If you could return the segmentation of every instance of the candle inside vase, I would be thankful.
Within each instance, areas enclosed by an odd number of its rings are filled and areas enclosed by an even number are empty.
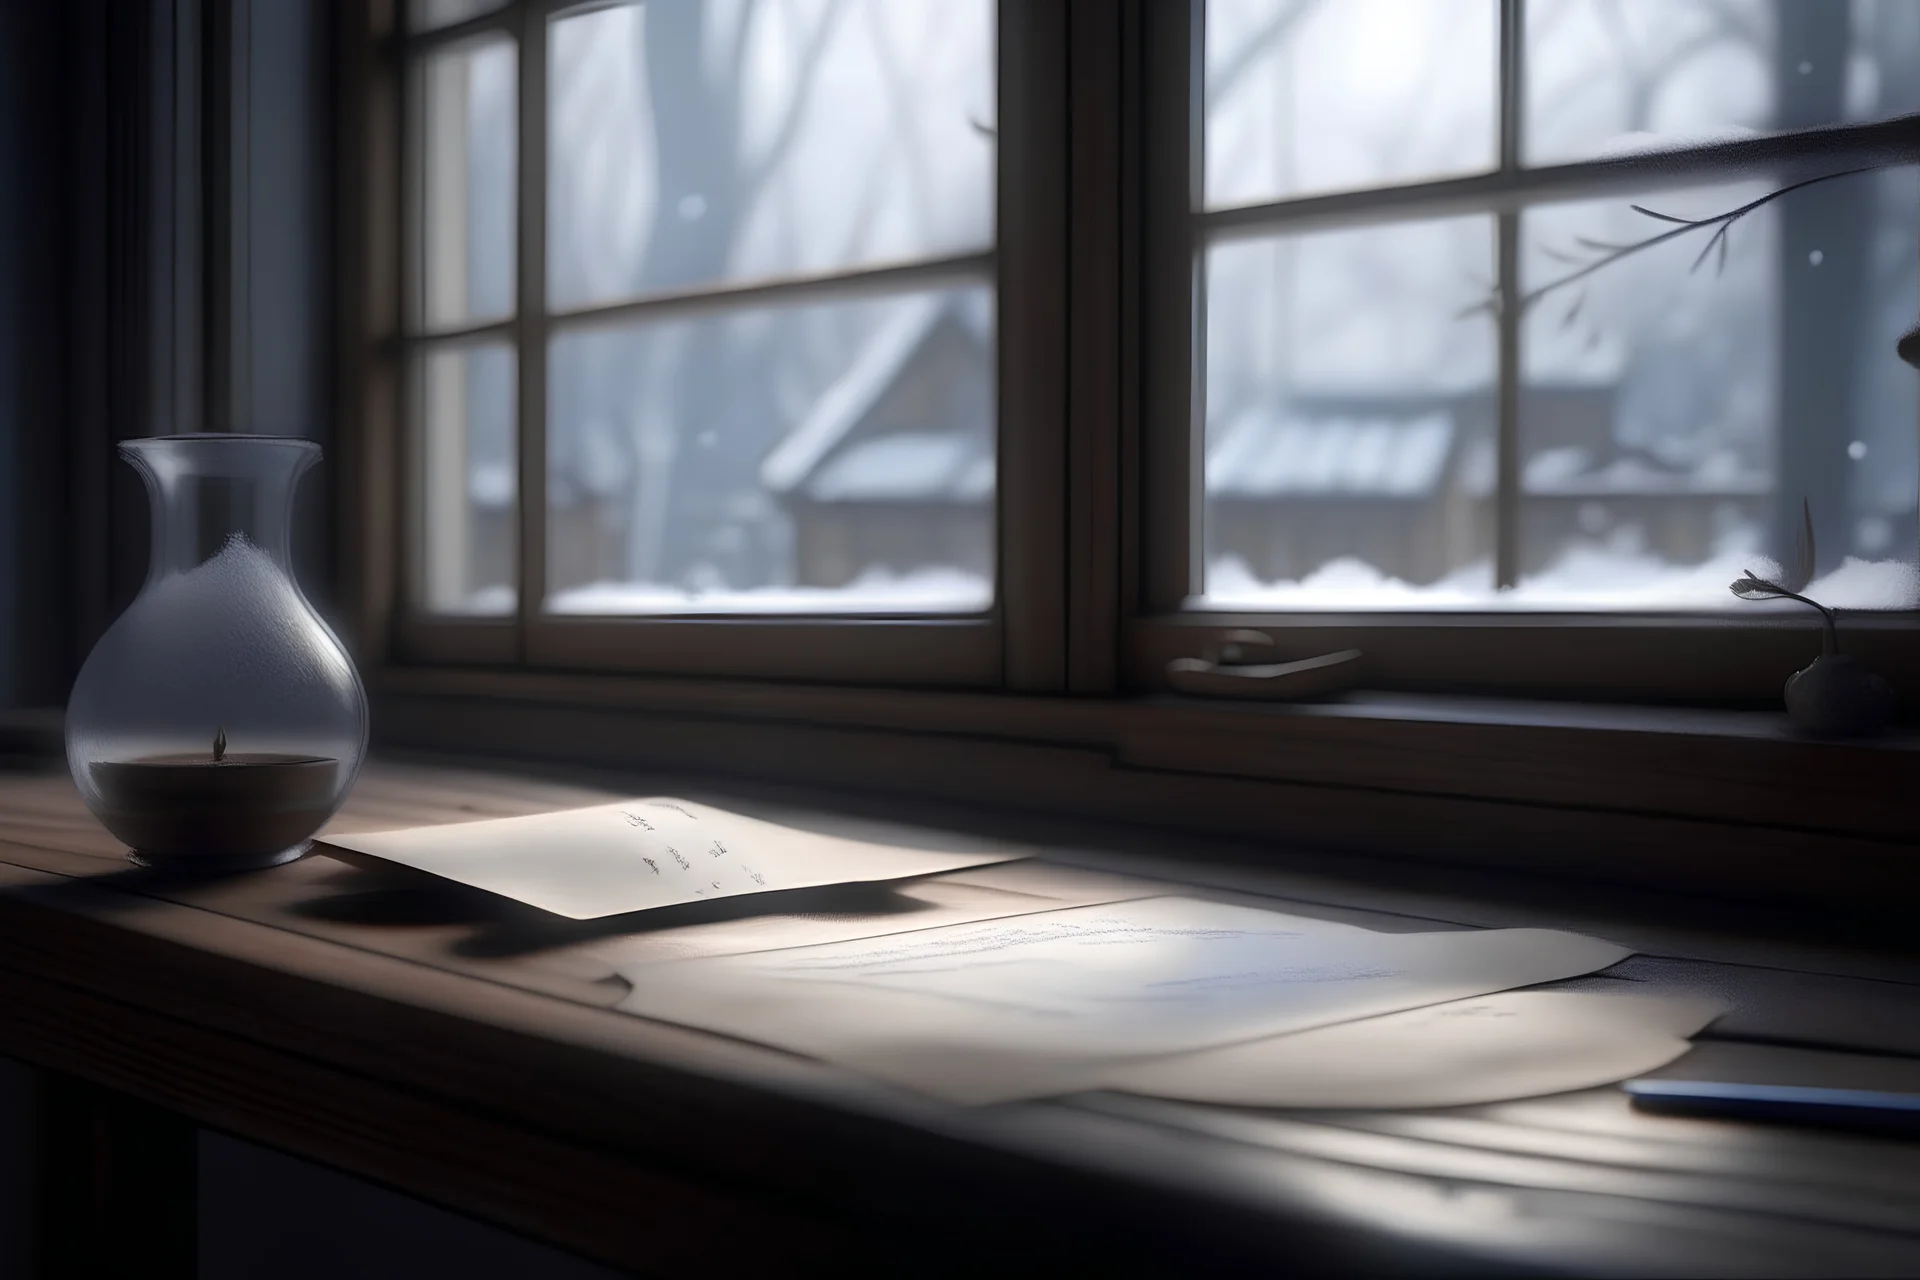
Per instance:
[[[339,760],[331,757],[267,752],[228,752],[223,731],[216,736],[212,752],[160,754],[94,763],[90,774],[101,801],[96,813],[110,832],[143,857],[157,861],[269,859],[295,851],[323,825],[333,810]]]

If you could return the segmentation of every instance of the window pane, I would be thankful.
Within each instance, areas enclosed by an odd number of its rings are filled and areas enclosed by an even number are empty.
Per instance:
[[[1498,41],[1496,0],[1208,0],[1206,43],[1206,204],[1214,208],[1322,192],[1401,183],[1493,168],[1497,160]]]
[[[1460,314],[1486,298],[1493,276],[1493,220],[1472,217],[1233,243],[1213,249],[1207,259],[1206,604],[1212,606],[1366,608],[1484,600],[1491,591],[1495,334],[1486,313]]]
[[[549,610],[564,613],[836,611],[907,612],[979,610],[991,603],[994,561],[995,407],[991,291],[980,285],[912,296],[762,308],[563,333],[552,344],[549,443]]]
[[[408,29],[418,32],[439,29],[503,8],[507,0],[411,0],[407,7]]]
[[[503,36],[471,41],[426,56],[420,63],[418,174],[418,295],[415,312],[428,330],[504,318],[513,310],[515,259],[515,45]]]
[[[1758,132],[1879,118],[1920,109],[1920,6],[1904,0],[1528,0],[1526,155],[1535,164],[1700,142]]]
[[[517,472],[514,423],[515,367],[512,349],[503,343],[432,347],[415,364],[419,430],[414,452],[419,518],[415,539],[419,557],[420,604],[435,614],[504,615],[515,610]]]
[[[1520,603],[1754,609],[1731,595],[1727,586],[1748,569],[1768,578],[1791,572],[1804,504],[1811,510],[1819,555],[1811,595],[1833,606],[1880,608],[1913,606],[1920,380],[1893,352],[1920,299],[1913,212],[1920,204],[1920,183],[1909,169],[1801,190],[1742,219],[1731,231],[1723,269],[1715,252],[1695,271],[1688,270],[1713,233],[1703,230],[1620,260],[1531,306],[1524,328]],[[1631,211],[1630,202],[1685,218],[1720,214],[1767,192],[1768,184],[1742,184],[1541,208],[1523,218],[1523,277],[1530,288],[1558,279],[1605,255],[1596,245],[1632,243],[1671,227]]]
[[[567,16],[552,24],[549,294],[559,308],[724,280],[777,277],[984,248],[993,240],[993,0],[777,0],[756,4],[657,0]]]

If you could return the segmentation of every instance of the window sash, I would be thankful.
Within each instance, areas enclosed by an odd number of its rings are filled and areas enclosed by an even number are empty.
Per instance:
[[[400,388],[395,436],[380,450],[399,465],[397,537],[403,574],[389,611],[391,655],[403,661],[545,665],[711,675],[1050,688],[1059,686],[1065,644],[1063,532],[1058,523],[1064,396],[1058,369],[1065,343],[1065,90],[1055,73],[1065,42],[1065,11],[1060,5],[1001,0],[996,17],[996,70],[999,126],[994,245],[985,250],[806,276],[737,282],[556,310],[546,303],[547,37],[552,16],[582,7],[567,0],[516,0],[498,10],[431,32],[395,36],[388,42],[404,92],[423,56],[492,32],[513,37],[517,47],[516,309],[510,318],[434,329],[418,326],[413,308],[402,308],[406,327],[378,347],[374,385]],[[973,615],[876,616],[871,613],[577,617],[546,613],[546,434],[550,340],[560,332],[647,317],[694,314],[767,303],[900,294],[921,286],[984,281],[995,285],[997,448],[995,596],[991,608]],[[517,367],[517,609],[512,618],[453,618],[422,610],[413,522],[420,476],[408,363],[425,350],[490,338],[511,342]],[[412,161],[419,144],[418,110],[408,110],[400,187],[408,194],[393,223],[413,227],[421,206]],[[417,278],[418,235],[400,237],[400,289]]]
[[[1208,210],[1204,204],[1204,0],[1147,7],[1143,148],[1145,249],[1141,275],[1144,369],[1138,604],[1123,623],[1122,665],[1130,685],[1164,689],[1166,662],[1203,653],[1235,628],[1266,628],[1289,659],[1356,646],[1371,654],[1367,681],[1392,687],[1494,690],[1591,697],[1777,697],[1781,674],[1805,663],[1818,620],[1674,612],[1443,610],[1253,612],[1196,607],[1204,580],[1205,256],[1211,246],[1254,237],[1468,214],[1492,214],[1496,223],[1497,371],[1496,582],[1505,587],[1519,577],[1519,215],[1537,204],[1681,188],[1758,174],[1784,182],[1888,160],[1920,163],[1910,122],[1896,120],[1826,127],[1573,163],[1526,166],[1523,146],[1524,0],[1500,0],[1499,162],[1492,171]],[[1920,654],[1897,639],[1920,627],[1920,610],[1849,616],[1850,650],[1880,654],[1880,669],[1920,680]]]

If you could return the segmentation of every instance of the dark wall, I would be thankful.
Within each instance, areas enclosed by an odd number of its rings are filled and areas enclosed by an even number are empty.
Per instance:
[[[83,656],[144,579],[148,512],[140,485],[114,452],[119,439],[209,428],[301,435],[329,444],[329,13],[327,0],[84,0],[23,4],[0,2],[0,706],[61,704]],[[328,463],[307,477],[296,512],[295,555],[302,584],[325,610],[333,574]]]
[[[475,1221],[267,1149],[208,1132],[200,1142],[201,1218],[199,1280],[412,1280],[432,1276],[458,1276],[465,1280],[616,1280],[616,1273]]]
[[[330,610],[333,567],[327,521],[333,466],[329,422],[327,288],[331,223],[326,195],[330,141],[328,129],[328,0],[236,0],[234,26],[241,55],[236,61],[233,89],[239,106],[232,120],[235,168],[234,313],[244,337],[233,345],[237,370],[232,429],[301,436],[321,443],[328,457],[303,480],[296,510],[294,549],[300,581],[323,613]]]
[[[32,1169],[33,1151],[32,1072],[9,1059],[0,1058],[0,1277],[26,1277],[34,1246],[32,1227],[34,1209]]]
[[[60,537],[47,485],[59,476],[61,345],[57,328],[63,315],[57,290],[58,144],[41,109],[56,93],[54,69],[44,61],[57,25],[42,6],[0,4],[0,708],[51,701],[64,691],[60,669],[65,642],[65,613],[59,587]]]

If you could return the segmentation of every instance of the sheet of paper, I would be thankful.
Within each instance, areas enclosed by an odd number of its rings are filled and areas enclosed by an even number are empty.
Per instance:
[[[1444,1107],[1518,1099],[1615,1083],[1659,1068],[1688,1051],[1689,1039],[1725,1010],[1721,1001],[1694,996],[1522,990],[1501,992],[1220,1048],[1120,1066],[1106,1080],[1112,1089],[1173,1099],[1246,1106],[1305,1108],[1389,1108]]]
[[[693,958],[732,955],[846,941],[1056,910],[1064,906],[1103,904],[1128,896],[1150,896],[1137,890],[1130,895],[1097,878],[1075,889],[1070,884],[1048,885],[1048,892],[1071,896],[1050,897],[993,887],[959,876],[939,876],[887,887],[886,901],[870,909],[757,914],[743,918],[699,923],[623,935],[594,943],[590,950],[632,983],[646,980],[639,971],[648,966]]]
[[[671,905],[779,890],[908,878],[1003,861],[1019,855],[1006,852],[952,852],[864,842],[771,823],[686,800],[654,797],[552,813],[366,834],[328,835],[317,843],[379,858],[511,898],[565,917],[588,919]]]
[[[1161,897],[890,935],[872,939],[661,965],[628,975],[635,986],[621,1008],[806,1053],[933,1095],[973,1104],[1100,1087],[1120,1062],[1221,1045],[1575,976],[1604,968],[1629,954],[1625,948],[1580,935],[1531,929],[1397,934],[1193,899]]]

